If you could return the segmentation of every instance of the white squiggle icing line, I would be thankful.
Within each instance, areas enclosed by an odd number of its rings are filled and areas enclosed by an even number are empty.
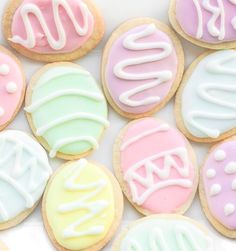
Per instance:
[[[138,74],[128,73],[124,71],[125,68],[141,64],[149,63],[161,60],[167,58],[171,53],[173,49],[171,45],[165,42],[150,42],[152,43],[135,42],[138,40],[149,36],[155,33],[157,27],[153,24],[150,24],[142,31],[135,34],[129,35],[124,39],[123,44],[124,48],[135,51],[139,51],[155,49],[161,49],[162,51],[161,53],[157,54],[140,57],[126,59],[116,64],[113,70],[116,76],[121,79],[135,81],[154,79],[155,80],[145,84],[141,85],[120,95],[119,99],[121,103],[122,103],[128,106],[135,107],[157,103],[160,101],[160,97],[156,96],[149,97],[139,101],[131,100],[131,97],[142,92],[146,90],[151,89],[171,79],[173,75],[171,71],[159,71],[146,73],[142,73]]]
[[[78,1],[81,12],[84,25],[82,26],[79,24],[69,4],[66,0],[52,0],[53,15],[55,23],[58,36],[58,40],[54,39],[54,38],[48,26],[45,18],[42,12],[38,6],[32,3],[25,4],[21,7],[20,12],[25,28],[27,35],[26,39],[21,38],[20,36],[16,35],[9,39],[11,41],[18,44],[30,49],[34,48],[36,45],[36,40],[35,33],[30,20],[30,15],[34,15],[37,18],[51,48],[55,50],[60,50],[64,48],[67,42],[67,37],[63,23],[60,16],[60,7],[63,7],[74,26],[75,30],[79,36],[84,36],[88,33],[89,25],[89,11],[85,3]]]
[[[200,4],[198,0],[193,0],[195,6],[197,11],[198,19],[198,26],[196,38],[200,39],[201,37],[202,39],[203,33],[203,17]]]
[[[93,93],[86,91],[74,89],[69,89],[65,90],[60,90],[53,93],[41,99],[27,107],[25,109],[28,113],[32,113],[45,104],[57,98],[65,96],[81,96],[89,98],[97,101],[101,101],[105,99],[104,98],[101,94],[97,93]]]
[[[207,25],[209,33],[214,37],[217,37],[219,41],[220,40],[223,40],[225,37],[225,32],[226,34],[225,27],[225,13],[224,6],[222,0],[217,0],[218,6],[219,7],[214,6],[210,4],[210,0],[203,0],[202,4],[204,8],[208,11],[212,13],[212,16]],[[219,17],[220,19],[220,29],[218,29],[216,24]]]
[[[180,147],[175,149],[167,151],[162,152],[145,159],[131,166],[125,174],[124,178],[128,183],[130,187],[133,201],[139,205],[141,205],[148,199],[150,195],[156,191],[169,186],[180,186],[186,188],[190,188],[193,184],[191,180],[187,179],[189,175],[189,163],[187,155],[187,151],[185,147]],[[178,172],[184,179],[169,179],[172,168],[175,168]],[[137,189],[135,182],[139,182],[142,186],[147,188],[143,194],[139,195]],[[160,168],[153,162],[161,158],[164,158],[164,167]],[[144,167],[146,172],[146,177],[140,176],[136,171],[141,168]],[[171,155],[178,157],[183,165],[181,168],[179,165]],[[155,184],[154,174],[158,176],[162,180]]]
[[[49,155],[50,155],[51,158],[55,157],[58,151],[63,147],[72,143],[79,142],[84,142],[82,141],[89,143],[93,148],[94,149],[98,149],[99,145],[98,146],[98,142],[94,137],[88,136],[81,136],[77,137],[71,137],[59,140],[55,144],[52,148]]]
[[[92,114],[81,112],[78,113],[66,115],[63,117],[55,120],[41,127],[37,130],[36,135],[41,136],[46,132],[51,129],[59,125],[73,120],[80,119],[84,119],[94,121],[103,124],[105,127],[109,127],[110,124],[108,120],[103,118],[103,117]]]
[[[95,182],[87,184],[78,184],[74,182],[79,179],[80,174],[87,165],[87,161],[85,159],[81,159],[76,167],[73,171],[72,176],[66,181],[65,185],[65,189],[71,191],[77,191],[77,192],[81,191],[92,190],[89,194],[84,196],[79,200],[60,205],[58,208],[58,212],[62,213],[66,213],[75,211],[80,209],[90,211],[87,214],[71,224],[64,230],[63,235],[64,238],[71,238],[83,236],[88,235],[96,235],[100,234],[104,232],[104,226],[102,225],[90,226],[87,230],[78,232],[76,228],[85,223],[91,219],[95,217],[108,207],[109,203],[107,200],[97,200],[94,202],[89,202],[90,199],[94,198],[105,188],[106,184],[106,180],[99,180]]]
[[[170,127],[169,126],[168,124],[163,124],[158,127],[148,131],[146,131],[128,140],[124,143],[123,143],[121,147],[121,151],[122,151],[126,150],[129,146],[137,142],[138,141],[142,140],[141,139],[156,133],[159,132],[163,132],[168,131]]]

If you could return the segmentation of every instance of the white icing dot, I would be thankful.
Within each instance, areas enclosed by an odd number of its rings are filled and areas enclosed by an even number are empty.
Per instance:
[[[214,157],[216,161],[221,161],[225,160],[226,156],[226,152],[222,150],[217,150],[214,155]]]
[[[206,175],[209,179],[214,178],[216,174],[216,171],[213,169],[208,169]]]
[[[0,117],[2,117],[3,116],[5,112],[4,108],[0,106]]]
[[[7,83],[6,87],[6,91],[11,94],[15,93],[16,92],[18,88],[16,83],[14,82],[11,82]]]
[[[210,189],[210,196],[214,196],[220,193],[221,191],[221,185],[219,184],[213,184]]]
[[[232,188],[232,190],[236,190],[236,179],[234,179],[231,186]]]
[[[232,174],[236,173],[236,162],[229,162],[226,166],[224,170],[226,174]]]
[[[232,215],[235,211],[236,210],[235,206],[231,203],[227,203],[229,204],[226,204],[224,208],[224,212],[226,216]]]
[[[0,66],[0,73],[1,75],[5,75],[9,74],[10,70],[9,66],[7,64],[3,64],[1,65]]]

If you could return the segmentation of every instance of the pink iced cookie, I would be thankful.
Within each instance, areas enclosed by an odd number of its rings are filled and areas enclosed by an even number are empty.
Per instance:
[[[200,193],[203,207],[207,216],[211,222],[216,228],[219,231],[223,234],[229,237],[236,238],[236,138],[232,138],[218,145],[211,150],[205,162],[201,172],[201,186]]]
[[[25,55],[37,59],[45,61],[70,60],[71,54],[74,54],[74,58],[84,55],[98,43],[103,35],[103,20],[95,7],[90,0],[17,0],[17,3],[10,3],[5,15],[4,20],[6,25],[5,30],[6,35],[12,46]],[[10,28],[8,25],[10,19]]]
[[[183,71],[184,59],[181,45],[174,33],[165,25],[155,20],[147,18],[132,19],[121,25],[111,36],[104,50],[102,64],[102,68],[103,83],[106,95],[110,103],[117,112],[126,117],[131,118],[137,118],[147,116],[161,109],[169,100],[174,94],[180,82]]]
[[[195,195],[198,183],[198,172],[195,163],[195,157],[192,148],[184,136],[176,129],[171,127],[167,124],[154,118],[143,118],[129,123],[122,131],[115,144],[114,159],[116,174],[126,195],[133,205],[143,214],[174,213],[184,213],[190,205]]]
[[[21,106],[24,98],[25,90],[25,79],[21,65],[21,64],[16,57],[3,47],[0,47],[0,130],[3,130],[13,119],[15,117]]]
[[[226,48],[234,48],[236,45],[236,0],[172,0],[170,12],[170,20],[175,29],[182,35],[190,41],[202,46],[215,49]]]

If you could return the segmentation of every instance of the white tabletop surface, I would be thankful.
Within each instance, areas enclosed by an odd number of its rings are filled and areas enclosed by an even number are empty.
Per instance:
[[[100,62],[102,49],[112,30],[122,22],[133,17],[150,17],[158,19],[169,25],[167,12],[168,10],[169,0],[94,0],[101,10],[105,18],[106,28],[106,34],[101,44],[84,58],[77,61],[76,62],[89,70],[97,79],[100,83]],[[36,211],[21,224],[15,228],[5,231],[0,232],[0,240],[2,240],[7,244],[11,251],[48,251],[55,250],[52,246],[45,232],[42,224],[42,220],[40,212],[40,206]],[[111,122],[111,126],[107,131],[98,151],[95,152],[88,158],[97,161],[105,165],[112,170],[112,146],[116,136],[119,131],[128,121],[122,118],[110,108],[109,118]],[[208,222],[201,208],[198,197],[196,197],[194,202],[190,209],[186,215],[204,224],[211,232],[214,239],[214,251],[236,251],[236,241],[231,241],[218,234]],[[192,45],[182,39],[186,58],[186,67],[197,56],[204,50]],[[28,80],[29,80],[34,72],[40,68],[43,64],[29,60],[17,54],[21,60]],[[175,126],[175,120],[173,112],[173,99],[164,109],[155,115],[155,116],[165,120]],[[141,217],[129,203],[125,200],[125,208],[122,226]],[[30,132],[24,113],[21,111],[9,128],[13,129],[17,129]],[[193,144],[197,154],[199,166],[207,152],[209,145]],[[0,11],[1,17],[8,0],[0,0]],[[54,170],[63,162],[58,160],[50,160]],[[0,36],[0,43],[7,46],[1,31]],[[103,251],[111,250],[109,245]]]

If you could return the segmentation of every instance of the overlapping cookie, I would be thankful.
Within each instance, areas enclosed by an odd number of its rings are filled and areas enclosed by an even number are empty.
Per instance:
[[[99,147],[99,141],[105,129],[109,124],[107,118],[108,114],[106,101],[96,82],[89,72],[75,64],[69,63],[55,63],[44,66],[32,79],[27,91],[26,100],[26,110],[29,123],[34,133],[40,142],[50,153],[50,157],[57,157],[65,159],[77,159],[81,157],[86,156],[94,149]]]
[[[179,127],[186,136],[192,140],[200,142],[211,142],[218,141],[235,134],[236,130],[236,69],[236,50],[224,50],[212,53],[208,52],[196,59],[186,72],[182,83],[177,93],[176,99],[175,110],[177,123]]]
[[[151,216],[143,218],[131,224],[126,228],[123,231],[114,243],[113,246],[112,251],[148,251],[146,250],[155,251],[153,250],[168,251],[213,251],[212,240],[207,230],[197,222],[189,218],[178,215],[162,215],[158,216]]]
[[[10,123],[14,118],[17,114],[20,109],[24,99],[25,93],[25,78],[21,64],[19,60],[9,51],[3,47],[0,46],[0,131],[10,124]]]
[[[113,236],[121,220],[123,212],[123,197],[118,183],[108,169],[94,163],[89,162],[83,158],[78,161],[69,162],[64,165],[54,174],[49,183],[44,195],[43,202],[42,211],[45,227],[53,243],[58,250],[73,250],[90,251],[101,250]]]
[[[130,118],[138,118],[150,115],[159,110],[172,98],[181,80],[184,68],[184,56],[181,44],[173,31],[166,25],[156,20],[149,18],[139,18],[127,21],[114,31],[109,40],[104,50],[102,62],[102,77],[103,85],[108,101],[117,112],[123,116]]]
[[[104,33],[104,21],[99,11],[91,0],[10,0],[6,9],[3,20],[4,33],[5,37],[12,47],[25,56],[36,60],[49,62],[62,61],[70,61],[82,57],[95,47],[96,47],[102,38]]]
[[[175,30],[182,36],[186,39],[195,44],[199,46],[204,47],[211,49],[227,49],[236,47],[236,0],[171,0],[169,12],[169,18],[172,25]]]
[[[44,149],[32,138],[26,134],[20,131],[11,130],[7,130],[0,133],[0,194],[1,192],[0,201],[0,230],[6,229],[15,226],[25,219],[36,207],[43,193],[51,172],[51,168],[49,165],[47,155]]]
[[[204,211],[208,219],[219,232],[224,235],[231,238],[236,238],[236,169],[236,138],[232,137],[220,143],[212,148],[209,153],[203,166],[201,171],[200,186],[199,192],[202,205]]]
[[[198,170],[196,166],[194,153],[190,145],[182,134],[176,129],[171,127],[166,123],[155,118],[143,118],[130,123],[122,130],[115,143],[114,150],[114,166],[116,175],[125,194],[129,200],[138,211],[146,215],[164,213],[183,213],[188,209],[191,204],[196,192],[198,184]]]

